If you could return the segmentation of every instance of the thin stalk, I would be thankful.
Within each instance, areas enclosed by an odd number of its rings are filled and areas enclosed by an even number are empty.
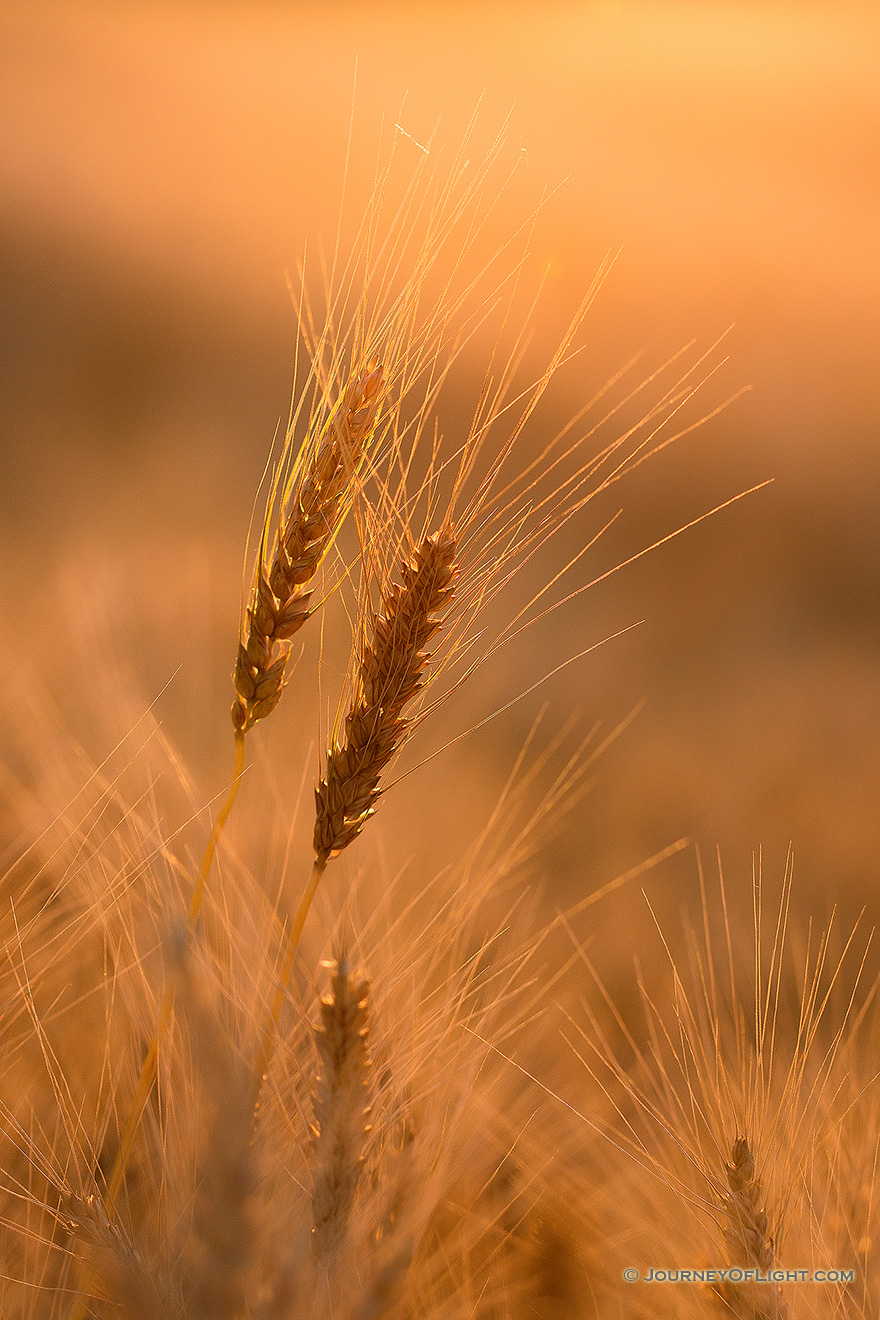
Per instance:
[[[245,766],[245,732],[235,731],[235,755],[232,780],[226,799],[214,823],[206,846],[199,877],[190,900],[188,912],[188,929],[194,931],[205,894],[209,875],[220,836],[237,797]]]
[[[274,1052],[277,1030],[303,929],[316,891],[327,864],[327,859],[318,857],[314,864],[286,942],[285,951],[278,980],[262,1036],[254,1071],[254,1079],[256,1092],[255,1115],[258,1108],[261,1088]]]

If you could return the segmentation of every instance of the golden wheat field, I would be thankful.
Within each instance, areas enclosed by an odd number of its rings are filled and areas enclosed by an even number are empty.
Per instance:
[[[880,652],[877,511],[880,488],[880,17],[874,4],[600,0],[457,4],[7,0],[0,11],[0,286],[3,298],[0,592],[5,683],[0,744],[0,1316],[5,1320],[521,1320],[880,1317],[880,967],[874,934],[880,841]]]

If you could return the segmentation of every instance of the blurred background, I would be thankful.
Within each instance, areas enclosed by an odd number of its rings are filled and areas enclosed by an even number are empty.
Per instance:
[[[492,664],[428,729],[415,762],[576,652],[639,620],[641,625],[568,668],[398,786],[372,846],[394,872],[432,837],[437,870],[477,833],[545,702],[538,745],[576,712],[603,737],[643,702],[643,709],[595,764],[595,786],[541,853],[550,906],[574,902],[684,835],[721,857],[729,880],[747,888],[756,854],[775,885],[792,846],[798,894],[820,916],[838,901],[849,915],[874,898],[880,847],[880,436],[880,12],[875,4],[637,2],[413,3],[78,3],[5,0],[0,15],[1,591],[13,665],[40,671],[92,756],[101,756],[121,730],[89,723],[103,694],[82,691],[83,658],[96,655],[147,703],[163,691],[156,709],[207,797],[221,790],[229,759],[229,686],[247,520],[273,434],[288,410],[296,326],[285,274],[319,233],[333,241],[353,102],[352,195],[370,178],[382,124],[453,152],[477,104],[487,143],[510,113],[509,143],[523,164],[493,223],[505,235],[550,191],[530,244],[535,269],[549,271],[533,352],[546,358],[607,252],[619,253],[585,326],[586,353],[554,383],[547,424],[561,425],[634,353],[645,375],[692,338],[701,352],[729,330],[691,420],[747,385],[751,391],[605,496],[558,548],[560,563],[620,505],[624,514],[578,571],[591,577],[757,482],[772,483],[588,591]],[[689,904],[697,881],[692,850],[640,880],[662,911]],[[619,895],[608,921],[610,948],[620,952],[647,915],[637,886]],[[284,765],[297,716],[292,711],[254,738],[256,757]],[[277,772],[279,811],[302,780],[302,756]]]

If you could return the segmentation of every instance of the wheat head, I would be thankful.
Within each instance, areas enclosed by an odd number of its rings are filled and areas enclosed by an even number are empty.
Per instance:
[[[738,1136],[733,1143],[731,1160],[726,1165],[726,1174],[729,1191],[726,1208],[729,1221],[724,1230],[724,1238],[732,1263],[745,1269],[766,1272],[772,1268],[774,1261],[774,1247],[769,1232],[767,1213],[763,1206],[761,1184],[756,1175],[756,1159],[746,1136]],[[723,1300],[734,1313],[745,1320],[785,1320],[787,1309],[775,1285],[750,1282],[743,1284],[724,1285]]]
[[[290,641],[312,612],[310,606],[312,591],[306,587],[313,579],[339,527],[354,480],[370,438],[375,429],[381,404],[384,378],[382,365],[374,358],[351,377],[338,410],[307,465],[300,472],[278,526],[271,562],[258,564],[253,597],[234,669],[235,700],[232,707],[232,722],[237,733],[244,733],[274,710],[282,696]]]
[[[374,624],[374,630],[361,659],[358,680],[359,694],[345,718],[343,742],[330,748],[325,773],[316,792],[316,818],[313,843],[319,867],[354,841],[375,809],[381,774],[396,752],[408,727],[404,709],[423,687],[429,655],[424,649],[443,624],[436,616],[450,604],[456,575],[456,542],[453,530],[449,526],[425,540],[400,567],[400,584],[389,585]]]

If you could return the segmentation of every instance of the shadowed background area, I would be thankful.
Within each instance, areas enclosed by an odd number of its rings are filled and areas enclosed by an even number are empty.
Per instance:
[[[396,871],[426,836],[436,839],[438,868],[479,828],[541,708],[548,738],[575,709],[608,732],[644,698],[645,708],[596,765],[597,785],[544,852],[553,903],[571,902],[687,834],[746,885],[755,849],[775,880],[793,844],[798,888],[819,913],[838,901],[856,911],[874,890],[880,842],[880,593],[878,587],[880,244],[880,18],[875,5],[742,3],[270,4],[4,4],[0,22],[0,288],[2,292],[2,588],[12,653],[43,671],[94,756],[112,735],[81,716],[103,698],[70,690],[78,646],[128,673],[146,703],[168,682],[158,712],[210,796],[228,773],[230,677],[247,521],[272,437],[288,410],[296,325],[284,274],[319,233],[333,242],[353,100],[352,197],[369,183],[380,133],[406,132],[400,150],[453,150],[478,103],[488,142],[505,118],[522,167],[492,222],[505,235],[550,191],[530,244],[534,269],[549,272],[532,352],[545,359],[607,252],[620,252],[586,323],[586,352],[553,385],[550,420],[560,426],[635,352],[644,375],[694,337],[701,352],[733,326],[713,360],[729,359],[703,389],[691,419],[751,385],[726,411],[643,467],[566,533],[560,564],[620,505],[625,513],[578,571],[590,578],[742,490],[772,477],[773,483],[587,592],[498,658],[425,734],[422,756],[604,635],[645,622],[564,671],[402,784],[382,810],[384,863]],[[693,856],[681,855],[649,878],[652,900],[676,908],[695,886]],[[300,785],[300,758],[279,775],[279,804]],[[279,759],[294,719],[280,720],[264,736]],[[639,895],[614,908],[647,921]],[[450,397],[447,431],[464,418]]]

